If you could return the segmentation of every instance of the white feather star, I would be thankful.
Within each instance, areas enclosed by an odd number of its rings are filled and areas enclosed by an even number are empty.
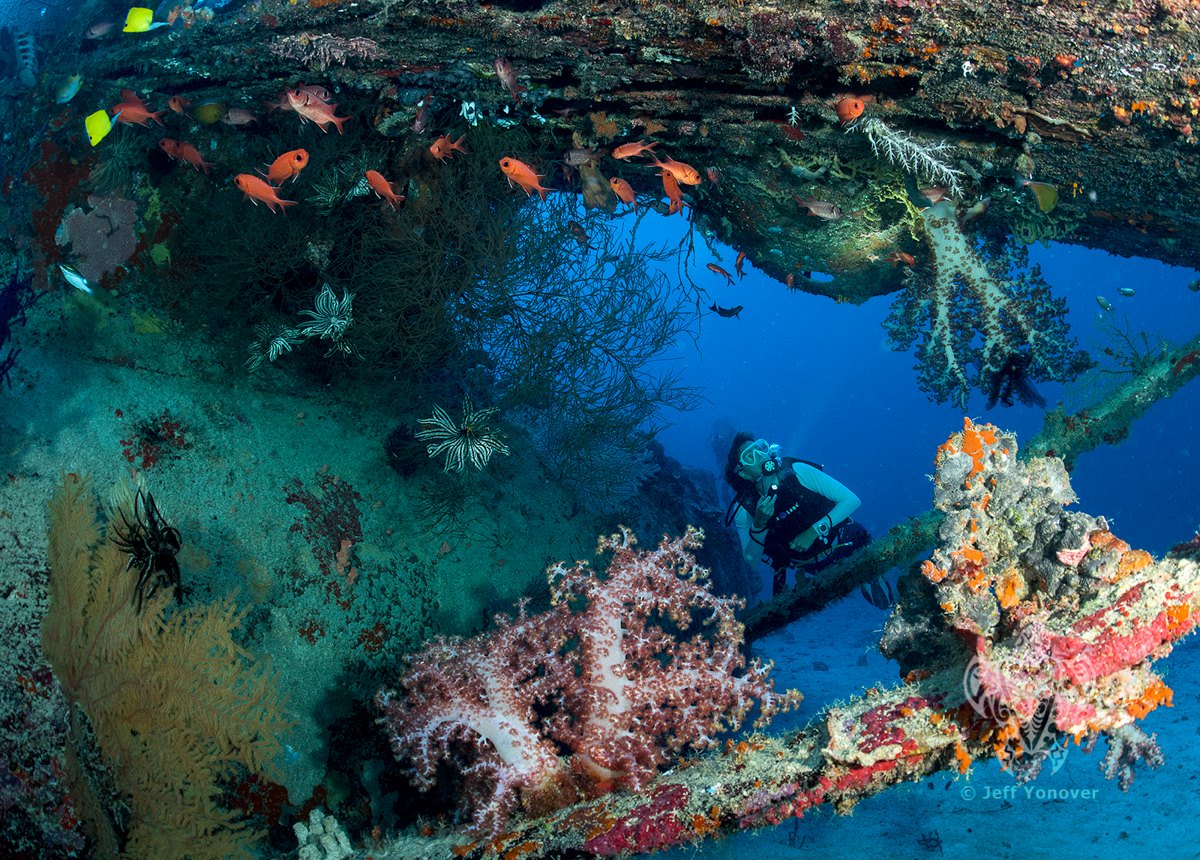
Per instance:
[[[301,325],[298,332],[306,337],[316,335],[324,339],[339,341],[353,321],[351,308],[353,295],[343,287],[343,298],[339,301],[328,284],[324,284],[315,301],[315,310],[301,310],[300,314],[312,317],[312,321]]]
[[[431,458],[445,453],[445,471],[465,472],[468,463],[477,470],[483,470],[494,453],[509,455],[509,450],[497,433],[487,426],[486,420],[499,410],[495,407],[474,411],[468,397],[464,397],[462,425],[457,425],[440,406],[433,407],[433,417],[417,421],[423,428],[415,434],[417,439],[433,441],[426,449]]]

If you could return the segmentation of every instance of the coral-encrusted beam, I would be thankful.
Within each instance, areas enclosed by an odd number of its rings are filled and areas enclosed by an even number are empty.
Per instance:
[[[1136,723],[1158,705],[1171,705],[1171,691],[1150,668],[1200,621],[1200,542],[1184,545],[1160,561],[1113,536],[1103,519],[1064,509],[1075,499],[1062,462],[1052,458],[1017,459],[1016,438],[991,426],[967,422],[937,453],[935,504],[945,514],[937,547],[887,623],[880,648],[899,661],[907,683],[890,689],[872,688],[856,699],[832,707],[801,730],[776,739],[758,735],[727,743],[723,751],[686,760],[636,793],[608,795],[532,821],[514,821],[500,836],[478,841],[441,834],[461,857],[615,856],[693,842],[715,833],[774,824],[828,802],[841,812],[892,784],[948,769],[966,773],[976,759],[996,756],[1018,780],[1036,779],[1042,763],[1071,743],[1092,745],[1101,735],[1109,742],[1103,771],[1129,789],[1135,765],[1160,765],[1164,754]]]
[[[1104,444],[1118,444],[1125,438],[1134,422],[1156,402],[1170,397],[1200,374],[1200,334],[1142,366],[1128,381],[1103,398],[1070,415],[1060,407],[1047,413],[1041,432],[1023,446],[1022,457],[1056,456],[1064,461],[1069,470],[1080,455]],[[758,605],[741,616],[748,641],[755,640],[841,598],[893,568],[909,566],[934,544],[942,513],[933,508],[894,527],[848,559],[818,574],[802,587]]]

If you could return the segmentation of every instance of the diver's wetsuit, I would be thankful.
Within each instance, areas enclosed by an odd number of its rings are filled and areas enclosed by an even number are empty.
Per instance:
[[[774,570],[773,594],[781,593],[786,583],[786,570],[791,567],[813,573],[843,558],[871,541],[865,528],[848,518],[862,503],[855,493],[813,465],[789,459],[785,460],[778,483],[775,511],[768,523],[766,534],[751,534],[753,511],[760,498],[756,495],[738,508],[734,518],[746,560],[752,566],[764,558]],[[826,539],[816,539],[806,551],[792,549],[791,542],[806,529],[826,520],[830,527]]]

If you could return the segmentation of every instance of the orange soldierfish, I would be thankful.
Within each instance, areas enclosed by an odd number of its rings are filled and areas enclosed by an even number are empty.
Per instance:
[[[637,207],[636,195],[631,185],[625,180],[619,177],[610,177],[610,186],[616,195],[620,200],[636,209]]]
[[[459,152],[468,155],[468,151],[461,145],[466,135],[461,136],[457,141],[451,141],[448,135],[442,135],[434,141],[428,149],[439,161],[444,161],[449,158],[453,158],[453,152]]]
[[[747,253],[743,251],[738,254],[735,264],[735,270],[740,280],[744,275],[744,264],[747,258]]]
[[[267,173],[263,174],[270,183],[278,186],[290,179],[295,179],[308,163],[310,154],[304,149],[297,149],[285,153],[276,158],[269,167]]]
[[[643,153],[651,150],[658,145],[658,141],[646,145],[643,140],[638,142],[628,143],[618,146],[612,150],[612,156],[614,159],[623,160],[641,155]]]
[[[327,124],[334,123],[340,135],[344,132],[342,125],[349,117],[337,117],[335,113],[337,105],[323,100],[314,95],[311,91],[305,88],[297,88],[287,90],[287,97],[289,105],[300,117],[302,123],[311,122],[319,126],[323,132],[327,132]]]
[[[212,163],[206,162],[197,148],[191,144],[184,141],[179,141],[176,146],[177,157],[181,160],[193,166],[197,171],[202,170],[207,174],[209,167],[213,166]]]
[[[197,148],[188,143],[167,138],[163,138],[159,142],[160,148],[173,159],[188,163],[198,170],[203,170],[207,175],[209,167],[214,166],[210,163],[205,161]]]
[[[664,188],[664,192],[670,201],[667,214],[671,215],[682,212],[684,204],[679,186],[674,176],[671,172],[665,170],[661,172],[662,181]]]
[[[274,211],[277,204],[282,212],[287,205],[295,205],[296,201],[284,200],[278,197],[276,188],[263,180],[250,174],[243,173],[235,176],[234,181],[237,188],[245,193],[246,197],[257,205],[257,201],[263,201],[271,211]]]
[[[857,119],[863,113],[865,106],[862,100],[852,97],[845,97],[836,102],[834,108],[841,125],[845,125]]]
[[[312,97],[321,102],[326,103],[331,99],[331,95],[327,89],[318,85],[299,85],[296,89]],[[265,102],[264,104],[271,110],[278,109],[284,111],[291,111],[293,109],[288,98],[289,89],[286,89],[280,93],[279,102]]]
[[[400,203],[404,202],[405,196],[398,193],[398,186],[388,182],[380,172],[372,169],[365,172],[365,177],[369,185],[374,192],[394,209]]]
[[[891,262],[893,267],[899,262],[907,266],[915,266],[916,261],[913,255],[901,251],[897,251],[885,259]]]
[[[699,171],[690,165],[669,159],[661,161],[656,158],[652,158],[653,163],[667,172],[671,173],[677,182],[689,185],[699,185],[702,181]]]
[[[504,157],[499,160],[499,166],[511,185],[515,183],[524,189],[527,195],[531,195],[533,191],[537,191],[544,202],[547,191],[552,190],[542,186],[539,180],[545,176],[537,174],[529,166],[514,158]]]
[[[725,277],[727,281],[727,285],[733,285],[733,278],[724,268],[717,264],[713,263],[709,263],[705,267],[710,271],[721,276]]]
[[[146,125],[148,120],[152,119],[159,124],[163,124],[159,118],[166,110],[151,112],[139,96],[130,89],[121,90],[122,102],[109,109],[119,122],[130,124]]]
[[[169,98],[168,103],[169,108],[174,112],[178,114],[186,115],[187,108],[191,105],[191,101],[180,96],[176,95]]]

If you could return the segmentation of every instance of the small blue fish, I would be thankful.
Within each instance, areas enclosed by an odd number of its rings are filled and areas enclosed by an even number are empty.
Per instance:
[[[1110,313],[1113,312],[1113,306],[1104,296],[1096,296],[1096,302],[1103,310]]]
[[[67,283],[79,290],[88,294],[92,294],[93,290],[87,279],[72,267],[60,263],[59,267]]]
[[[1135,289],[1128,287],[1121,287],[1118,291],[1121,295],[1127,297],[1133,297],[1136,293]]]
[[[68,77],[60,83],[56,91],[56,103],[61,104],[68,103],[80,90],[83,80],[81,75],[76,74]]]

